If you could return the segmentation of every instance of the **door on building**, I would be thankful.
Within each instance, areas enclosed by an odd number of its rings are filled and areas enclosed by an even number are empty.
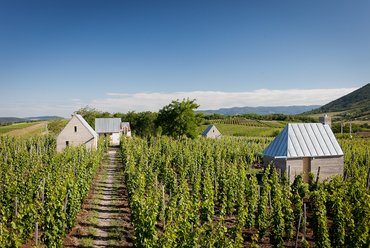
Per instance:
[[[309,173],[311,170],[311,158],[309,157],[304,157],[303,160],[303,170],[302,170],[304,173],[304,182],[307,183],[308,183],[309,179]]]

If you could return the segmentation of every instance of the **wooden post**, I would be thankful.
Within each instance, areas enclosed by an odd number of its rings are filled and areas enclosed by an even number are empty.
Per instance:
[[[214,175],[214,185],[215,191],[217,194],[217,185],[216,176],[216,172]]]
[[[370,184],[370,169],[369,167],[367,178],[367,188],[369,188]]]
[[[67,206],[68,198],[68,194],[66,194],[65,203],[65,207],[64,211],[66,214]]]
[[[348,168],[347,168],[344,174],[343,181],[344,182],[347,178],[348,172]]]
[[[35,233],[35,244],[37,247],[38,243],[38,222],[36,222]]]
[[[257,186],[258,190],[258,201],[260,201],[260,185]]]
[[[15,217],[17,217],[17,197],[15,197]]]
[[[44,199],[45,185],[45,178],[43,178],[43,184],[42,197],[42,203],[44,203]]]
[[[163,213],[164,225],[165,227],[165,198],[164,187],[162,183],[161,187],[162,185],[162,192],[163,198],[162,196],[163,204]]]
[[[317,174],[316,185],[318,183],[320,172],[320,166],[318,166],[318,170]]]
[[[300,215],[297,228],[296,237],[295,248],[297,248],[298,242],[299,233],[299,229],[301,221],[302,213],[300,213]]]
[[[269,198],[269,204],[270,210],[272,208],[271,203],[271,191],[268,192]]]
[[[306,240],[306,203],[304,203],[304,237]]]

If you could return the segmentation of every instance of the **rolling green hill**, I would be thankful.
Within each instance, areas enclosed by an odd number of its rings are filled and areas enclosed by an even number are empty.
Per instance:
[[[339,112],[334,115],[340,116],[346,119],[363,118],[370,118],[370,83],[346,95],[323,106],[319,108],[309,111],[302,113],[304,115],[312,115],[324,113]]]

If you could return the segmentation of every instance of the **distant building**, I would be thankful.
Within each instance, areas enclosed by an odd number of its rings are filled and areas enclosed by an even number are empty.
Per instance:
[[[127,136],[127,137],[131,137],[131,132],[130,123],[128,122],[122,122],[121,125],[121,133]]]
[[[361,136],[368,137],[370,136],[370,132],[357,132],[357,134],[356,132],[357,136]]]
[[[61,151],[65,148],[71,145],[76,145],[74,146],[85,144],[88,150],[93,148],[96,149],[97,146],[98,136],[97,134],[85,120],[81,115],[74,115],[71,119],[59,134],[57,137],[57,152]]]
[[[319,117],[319,122],[321,123],[328,124],[331,128],[331,117],[326,115],[322,115],[324,116]]]
[[[271,163],[275,167],[280,169],[282,176],[287,170],[290,165],[290,177],[292,182],[294,180],[294,176],[304,172],[305,174],[304,181],[308,182],[309,172],[317,173],[319,165],[320,167],[320,178],[323,179],[330,177],[337,174],[343,174],[344,154],[329,125],[320,123],[304,123],[300,124],[288,124],[263,152],[264,158],[264,164],[266,168]]]
[[[121,129],[121,119],[119,118],[96,118],[95,121],[95,130],[96,132],[99,136],[99,138],[103,136],[106,137],[108,134],[110,137],[110,141],[111,145],[119,145],[120,143]]]
[[[221,138],[222,136],[222,135],[214,125],[209,125],[206,130],[202,133],[202,137],[211,138]]]

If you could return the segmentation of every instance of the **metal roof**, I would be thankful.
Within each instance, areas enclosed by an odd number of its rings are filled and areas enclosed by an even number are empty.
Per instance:
[[[120,131],[121,119],[119,118],[96,118],[95,121],[95,131],[98,133],[119,133]]]
[[[208,132],[214,127],[216,126],[213,125],[209,125],[206,129],[202,134],[203,135],[207,135]]]
[[[94,137],[98,137],[97,133],[96,133],[92,128],[81,115],[76,114],[75,116],[76,116],[83,125]]]
[[[122,127],[126,126],[129,127],[130,127],[130,126],[129,122],[122,122]]]
[[[300,124],[288,124],[263,152],[263,155],[274,157],[290,158],[297,157],[308,157],[331,156],[340,156],[344,154],[329,125],[320,123],[302,123]]]

